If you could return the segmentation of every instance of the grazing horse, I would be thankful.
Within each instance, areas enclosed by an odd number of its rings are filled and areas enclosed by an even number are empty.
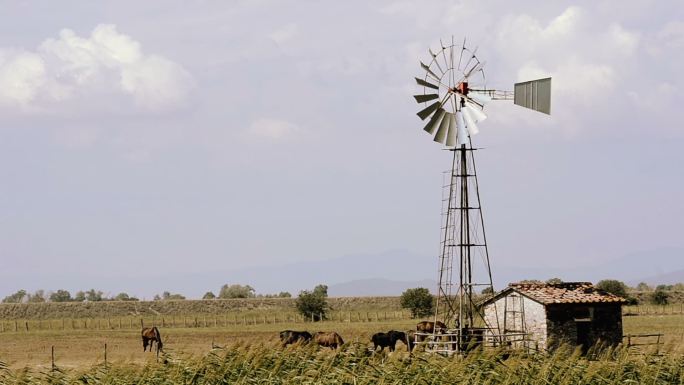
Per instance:
[[[285,330],[280,332],[280,339],[283,344],[283,348],[289,344],[293,344],[298,342],[307,343],[312,339],[312,335],[307,331],[299,331]]]
[[[314,340],[318,345],[326,347],[330,347],[331,349],[335,349],[339,346],[345,343],[344,342],[340,335],[335,332],[317,332],[313,337]]]
[[[415,344],[415,342],[423,342],[426,337],[425,335],[415,334],[415,333],[436,334],[441,334],[447,332],[447,326],[443,322],[439,321],[434,322],[432,321],[420,321],[416,326],[416,332],[414,333],[410,333],[411,337],[411,343]],[[413,347],[409,346],[409,351],[411,351]]]
[[[432,321],[422,321],[417,324],[416,329],[417,332],[426,333],[433,333],[440,334],[446,332],[447,326],[443,322],[439,321],[434,322]]]
[[[381,332],[375,334],[370,338],[374,345],[374,349],[375,351],[379,345],[381,348],[381,352],[386,347],[388,347],[391,353],[395,350],[397,341],[401,341],[408,346],[406,340],[406,336],[404,332],[394,330],[390,330],[389,332],[385,333]]]
[[[413,330],[408,330],[405,334],[406,338],[404,342],[407,344],[408,351],[411,353],[415,345],[415,331]]]
[[[156,326],[152,327],[143,328],[141,333],[144,351],[146,351],[149,344],[150,350],[148,351],[152,352],[152,346],[156,341],[157,347],[157,355],[161,351],[163,351],[163,345],[160,334],[158,328]]]

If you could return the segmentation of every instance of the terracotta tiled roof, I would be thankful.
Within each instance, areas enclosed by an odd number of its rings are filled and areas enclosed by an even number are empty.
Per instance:
[[[567,303],[623,303],[627,301],[620,297],[595,288],[590,282],[566,282],[557,284],[533,283],[513,283],[509,284],[509,288],[518,292],[544,305],[550,304]]]

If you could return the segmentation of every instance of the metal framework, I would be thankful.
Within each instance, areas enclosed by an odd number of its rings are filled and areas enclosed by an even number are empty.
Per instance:
[[[443,191],[442,220],[439,265],[439,279],[433,332],[416,334],[416,341],[424,343],[434,351],[454,352],[466,349],[473,343],[485,343],[488,338],[504,343],[525,334],[525,330],[504,330],[504,335],[496,336],[501,330],[497,313],[495,325],[488,325],[482,311],[475,302],[475,292],[488,288],[493,291],[492,279],[475,164],[471,137],[479,131],[477,124],[487,118],[483,111],[484,104],[492,100],[507,100],[526,108],[550,114],[551,78],[541,79],[515,84],[514,91],[506,91],[487,88],[483,62],[477,58],[478,48],[469,49],[464,38],[463,44],[456,44],[452,35],[451,42],[440,41],[440,48],[436,51],[428,50],[431,58],[426,64],[421,61],[420,65],[424,72],[423,76],[415,78],[416,83],[422,87],[422,93],[413,96],[417,103],[425,105],[416,115],[427,124],[422,129],[432,136],[434,141],[445,145],[453,153],[452,168],[447,173]],[[437,327],[438,320],[447,325],[446,331]]]
[[[482,338],[485,329],[490,329],[492,325],[487,325],[483,315],[475,300],[476,292],[488,288],[493,291],[492,278],[474,157],[475,148],[469,143],[449,150],[453,153],[451,170],[446,172],[446,180],[444,185],[439,266],[439,277],[434,322],[443,321],[457,342],[451,347],[461,350],[475,340]],[[434,339],[438,339],[436,329]],[[458,284],[454,284],[456,276]],[[445,335],[438,337],[444,339]]]

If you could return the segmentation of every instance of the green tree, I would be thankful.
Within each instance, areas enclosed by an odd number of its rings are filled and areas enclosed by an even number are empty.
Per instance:
[[[173,294],[168,291],[165,291],[162,293],[161,300],[184,300],[186,299],[185,296],[184,296],[180,294]]]
[[[69,291],[60,289],[50,294],[49,299],[52,302],[69,302],[73,300]]]
[[[668,304],[669,300],[669,294],[665,290],[657,288],[653,293],[651,298],[653,303],[657,305],[664,305]]]
[[[27,298],[27,294],[26,290],[21,289],[14,293],[5,297],[2,301],[4,303],[22,303],[26,296]]]
[[[282,291],[276,295],[280,298],[290,298],[292,297],[291,293],[287,292],[282,292]]]
[[[139,301],[139,299],[138,298],[129,296],[127,293],[123,292],[122,292],[113,297],[112,300],[117,301]]]
[[[627,286],[622,281],[611,279],[605,279],[607,280],[602,280],[597,283],[595,287],[599,289],[623,298],[628,298],[627,290]]]
[[[210,291],[207,291],[202,298],[203,299],[207,300],[208,299],[215,299],[216,297],[214,293]]]
[[[401,307],[410,310],[414,318],[427,316],[433,314],[434,310],[434,298],[427,288],[411,288],[413,289],[408,289],[401,294],[400,301]]]
[[[86,293],[82,291],[78,291],[74,296],[73,300],[77,302],[82,302],[86,300]]]
[[[493,288],[491,287],[485,287],[481,292],[482,295],[486,295],[488,296],[493,294],[494,292]]]
[[[653,290],[648,284],[644,282],[640,282],[636,287],[636,290],[642,292],[647,291],[651,291]]]
[[[95,302],[102,301],[103,299],[103,292],[101,291],[97,291],[94,289],[90,289],[84,293],[85,299],[86,300],[90,302]]]
[[[551,278],[546,281],[547,284],[562,284],[563,282],[564,281],[559,278]]]
[[[295,302],[296,307],[299,313],[306,317],[309,320],[311,316],[316,321],[320,321],[326,318],[326,312],[328,311],[327,292],[328,287],[325,285],[318,285],[311,291],[301,291]]]
[[[251,298],[255,297],[255,289],[248,285],[243,285],[235,284],[231,285],[225,284],[221,287],[219,294],[219,298],[225,299],[234,298]]]
[[[36,291],[34,294],[29,294],[28,298],[28,302],[33,303],[41,303],[46,302],[46,296],[45,291],[41,289]]]

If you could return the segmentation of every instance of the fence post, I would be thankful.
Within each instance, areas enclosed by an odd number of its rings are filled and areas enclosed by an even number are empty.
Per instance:
[[[54,346],[51,346],[51,367],[53,371],[56,369],[55,363],[54,350]]]
[[[25,327],[27,332],[29,332],[29,326],[28,321],[25,321]]]
[[[105,343],[104,346],[104,364],[106,368],[107,365],[107,343]]]

